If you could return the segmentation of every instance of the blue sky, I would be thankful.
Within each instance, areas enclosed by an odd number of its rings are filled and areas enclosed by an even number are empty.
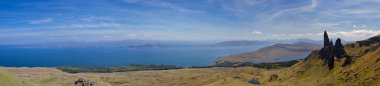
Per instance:
[[[245,40],[285,39],[306,38],[319,40],[322,39],[322,31],[327,30],[332,37],[339,37],[348,40],[361,40],[375,35],[380,34],[380,0],[0,0],[0,7],[0,43],[7,43],[30,42],[48,42],[71,41],[113,41],[133,39],[148,40],[195,41]]]

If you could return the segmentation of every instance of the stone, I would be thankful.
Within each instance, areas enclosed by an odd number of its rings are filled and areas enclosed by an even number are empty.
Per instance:
[[[329,44],[329,39],[328,35],[326,31],[324,31],[324,46],[328,46]]]
[[[82,78],[78,79],[78,80],[74,82],[74,86],[98,86],[96,82],[88,80],[86,80]]]
[[[341,39],[338,38],[335,43],[334,48],[334,56],[339,59],[344,58],[342,57],[346,56],[346,53],[344,47],[341,42]]]

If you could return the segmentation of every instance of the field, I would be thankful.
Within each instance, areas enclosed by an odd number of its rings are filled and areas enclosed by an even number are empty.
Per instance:
[[[250,67],[240,67],[238,68],[201,68],[181,69],[169,70],[147,71],[126,72],[104,73],[76,73],[74,74],[63,72],[57,69],[51,68],[0,68],[8,71],[13,73],[19,79],[17,83],[21,81],[27,81],[28,84],[19,83],[28,86],[65,86],[70,86],[74,85],[74,82],[80,78],[95,82],[100,85],[105,86],[167,86],[179,86],[177,85],[186,86],[197,86],[206,85],[210,86],[231,85],[238,85],[243,86],[254,85],[247,82],[254,77],[261,77],[260,73],[267,70]],[[6,79],[9,80],[15,80],[13,79]]]

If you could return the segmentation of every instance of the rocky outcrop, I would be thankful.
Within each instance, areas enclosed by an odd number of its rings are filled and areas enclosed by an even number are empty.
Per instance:
[[[327,64],[330,70],[333,68],[335,59],[334,56],[334,50],[333,46],[329,46],[331,45],[327,46],[326,46],[321,49],[319,53],[321,57],[319,58],[323,59],[325,64]]]
[[[380,40],[380,35],[377,36],[373,37],[372,37],[366,40],[359,41],[357,42],[359,45],[359,47],[366,46],[370,46],[368,45],[372,44],[376,42],[379,42]]]
[[[334,48],[334,56],[339,59],[343,58],[346,54],[345,49],[344,51],[344,46],[342,45],[341,40],[342,39],[338,38],[335,43]]]
[[[324,31],[324,46],[329,46],[330,40],[329,42],[329,38],[326,31]]]
[[[98,85],[97,84],[95,81],[86,80],[82,78],[78,79],[78,80],[74,82],[74,86],[100,86]]]
[[[332,70],[334,66],[334,63],[335,59],[339,59],[346,58],[345,63],[341,65],[344,66],[351,64],[350,63],[351,59],[350,57],[346,55],[346,52],[342,43],[341,44],[341,40],[339,37],[336,41],[334,46],[332,40],[330,40],[328,36],[326,30],[324,33],[324,47],[320,50],[319,54],[321,59],[323,59],[325,64],[327,64],[330,70]]]

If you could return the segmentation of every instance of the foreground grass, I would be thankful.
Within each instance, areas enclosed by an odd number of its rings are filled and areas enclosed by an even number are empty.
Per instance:
[[[241,84],[242,86],[253,85],[247,82],[255,76],[261,76],[257,74],[267,70],[258,68],[248,67],[240,67],[238,68],[196,68],[182,69],[166,70],[144,71],[125,72],[103,73],[69,73],[63,72],[57,69],[51,68],[4,68],[17,76],[21,79],[26,80],[31,83],[35,86],[73,86],[75,81],[79,79],[79,78],[83,78],[88,80],[95,81],[102,86],[200,86],[204,85],[215,86],[229,86],[228,82],[232,82],[235,84]],[[5,86],[24,86],[26,85],[3,85]],[[9,80],[15,80],[13,79],[6,79]]]
[[[72,73],[86,73],[84,72],[91,73],[104,73],[121,72],[137,71],[154,70],[164,70],[175,69],[179,69],[182,67],[179,67],[171,65],[142,65],[130,64],[132,65],[122,66],[104,67],[88,67],[70,66],[63,66],[57,67],[55,68],[65,72]]]
[[[4,67],[6,68],[0,68],[1,69],[9,71],[9,73],[12,73],[12,75],[15,75],[15,78],[8,78],[3,80],[8,80],[20,82],[20,81],[23,83],[19,84],[18,83],[14,84],[6,84],[0,83],[0,86],[74,86],[74,82],[80,78],[84,78],[94,81],[96,81],[99,85],[104,86],[112,86],[106,82],[105,82],[102,80],[97,76],[90,76],[74,75],[67,73],[61,71],[53,68],[8,68]]]
[[[302,60],[290,60],[292,61],[277,62],[273,62],[261,63],[257,63],[243,62],[239,62],[235,63],[227,62],[220,64],[216,64],[211,66],[205,67],[192,67],[195,68],[202,68],[219,67],[249,67],[262,68],[270,70],[273,69],[287,68],[292,66],[296,64]]]
[[[1,85],[8,86],[21,86],[22,84],[21,80],[19,80],[13,75],[9,73],[5,70],[0,69],[0,81]]]

